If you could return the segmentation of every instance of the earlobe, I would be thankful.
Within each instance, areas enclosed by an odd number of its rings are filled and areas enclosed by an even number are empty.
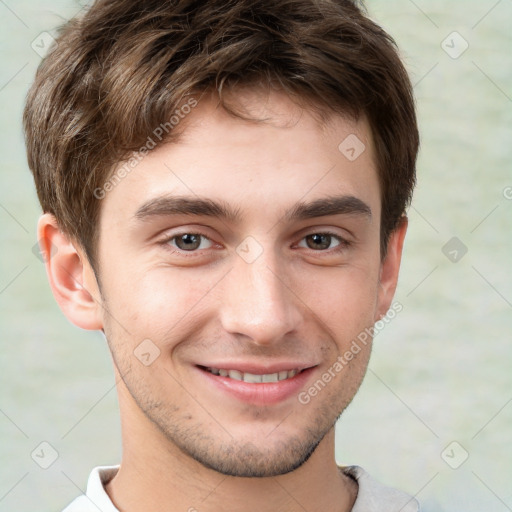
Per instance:
[[[48,280],[54,296],[65,316],[74,324],[84,329],[93,330],[103,329],[101,298],[94,273],[86,257],[81,249],[76,247],[68,237],[60,230],[55,217],[51,214],[45,213],[40,217],[37,230],[40,249],[45,263]]]
[[[381,264],[379,280],[378,302],[374,321],[377,321],[385,316],[391,305],[392,300],[394,296],[397,284],[405,236],[407,231],[408,223],[408,218],[404,215],[399,222],[397,227],[390,236],[386,255]]]

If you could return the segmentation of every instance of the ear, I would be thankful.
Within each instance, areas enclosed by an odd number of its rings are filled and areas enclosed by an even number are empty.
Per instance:
[[[391,233],[385,258],[381,263],[379,279],[379,286],[375,322],[385,316],[391,305],[391,302],[394,296],[397,284],[404,241],[408,225],[408,218],[404,215],[400,220],[398,225],[392,233]]]
[[[84,329],[93,330],[102,329],[102,300],[94,272],[83,250],[76,245],[60,230],[55,217],[51,214],[45,213],[39,219],[37,229],[37,235],[50,286],[56,300],[64,314],[73,324]]]

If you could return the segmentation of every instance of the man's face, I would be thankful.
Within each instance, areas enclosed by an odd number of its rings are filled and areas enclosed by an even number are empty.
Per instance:
[[[272,476],[296,469],[309,457],[356,393],[367,367],[371,344],[366,345],[307,403],[298,399],[350,348],[352,341],[390,307],[379,296],[379,233],[381,204],[373,146],[366,121],[356,123],[336,116],[328,125],[321,126],[309,112],[300,110],[283,95],[273,92],[265,105],[255,112],[257,97],[252,98],[252,113],[270,120],[259,124],[234,118],[208,100],[201,101],[183,122],[187,128],[181,143],[158,146],[106,196],[102,203],[99,252],[104,327],[116,367],[123,379],[119,385],[129,398],[127,406],[137,417],[152,421],[169,442],[207,467],[235,476]],[[187,202],[172,203],[177,196],[218,203],[237,216],[208,215],[205,209],[190,213],[177,213]],[[344,195],[345,209],[293,215],[297,206]],[[357,159],[349,158],[337,146],[353,133],[367,146]],[[248,373],[279,382],[253,383],[239,381],[259,379]],[[216,375],[207,369],[234,370],[228,376]],[[306,369],[295,376],[284,371]]]

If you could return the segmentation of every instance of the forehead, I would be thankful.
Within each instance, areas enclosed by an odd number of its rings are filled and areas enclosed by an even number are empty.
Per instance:
[[[310,111],[296,105],[285,94],[275,92],[263,97],[255,92],[248,92],[237,98],[244,109],[244,114],[257,120],[245,120],[232,116],[211,99],[202,100],[181,119],[179,128],[182,134],[178,142],[157,144],[155,148],[141,159],[107,194],[102,205],[102,219],[125,220],[133,218],[144,204],[163,195],[196,196],[231,204],[239,213],[238,219],[257,215],[263,221],[263,213],[279,215],[298,201],[310,201],[329,195],[350,195],[372,205],[372,210],[380,210],[379,190],[371,132],[365,119],[356,120],[333,114],[324,124]]]

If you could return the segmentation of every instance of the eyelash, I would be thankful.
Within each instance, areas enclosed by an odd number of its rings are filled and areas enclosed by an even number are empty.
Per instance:
[[[179,237],[188,234],[199,236],[210,241],[210,242],[214,243],[208,236],[200,232],[184,231],[183,232],[174,234],[159,242],[166,250],[170,250],[172,254],[177,253],[187,257],[195,257],[199,255],[199,253],[206,249],[201,250],[197,249],[191,251],[187,251],[170,246],[169,243]],[[324,231],[312,232],[302,237],[301,241],[309,236],[316,235],[326,235],[335,238],[340,244],[332,249],[317,250],[309,249],[310,251],[318,253],[337,253],[347,249],[352,245],[352,242],[342,237],[338,234],[328,230]]]
[[[326,235],[334,238],[339,241],[339,245],[334,248],[330,250],[339,251],[346,248],[350,247],[352,242],[342,237],[338,234],[334,232],[328,230],[326,231],[312,232],[302,237],[301,241],[309,236],[316,235]],[[329,250],[324,250],[314,251],[313,249],[309,249],[315,252],[328,252]]]

